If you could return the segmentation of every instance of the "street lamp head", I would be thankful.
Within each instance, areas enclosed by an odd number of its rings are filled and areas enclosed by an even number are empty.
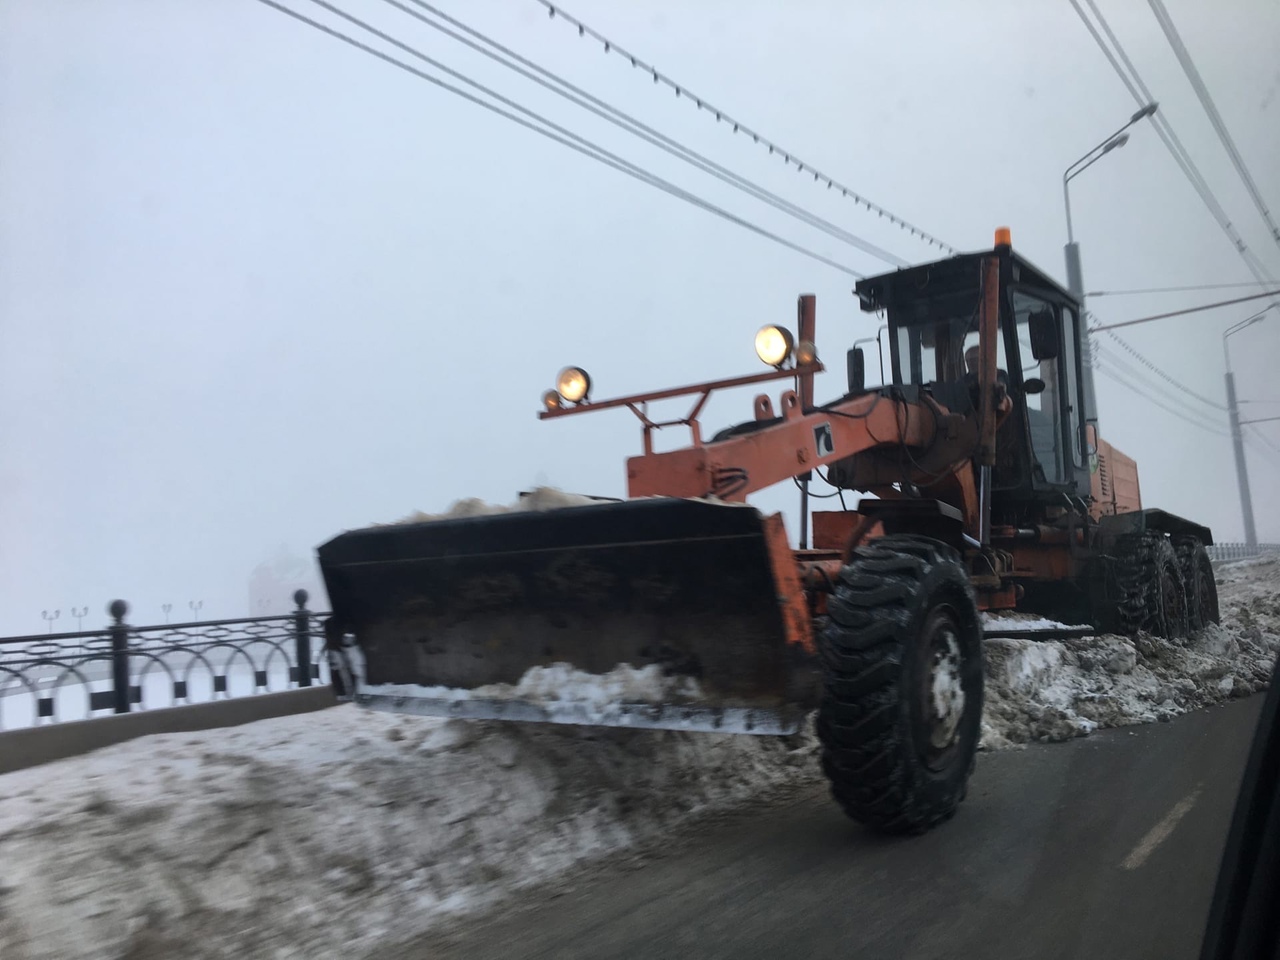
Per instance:
[[[1153,101],[1143,107],[1132,115],[1130,123],[1136,123],[1155,114],[1158,109],[1158,103]]]
[[[1280,303],[1276,302],[1272,302],[1265,307],[1260,311],[1243,322],[1245,324],[1250,324],[1261,321],[1266,315],[1269,310],[1280,308]]]
[[[1274,308],[1280,308],[1280,303],[1271,303],[1261,311],[1243,320],[1238,322],[1225,330],[1223,335],[1224,345],[1228,337],[1239,332],[1247,327],[1259,322],[1265,318],[1268,311]]]
[[[1110,151],[1123,146],[1128,142],[1130,136],[1126,133],[1122,133],[1107,142],[1102,149],[1103,154],[1110,152]]]

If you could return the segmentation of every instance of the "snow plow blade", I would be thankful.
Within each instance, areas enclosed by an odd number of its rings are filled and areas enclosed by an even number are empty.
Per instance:
[[[764,517],[752,507],[679,499],[653,498],[534,512],[516,512],[347,531],[319,548],[320,563],[332,606],[331,638],[344,636],[356,702],[375,709],[434,716],[779,735],[795,732],[817,697],[811,635],[794,619],[798,582],[780,517]]]

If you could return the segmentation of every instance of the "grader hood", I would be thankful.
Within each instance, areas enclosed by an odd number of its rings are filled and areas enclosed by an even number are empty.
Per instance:
[[[813,697],[808,617],[780,517],[764,517],[752,507],[681,499],[649,499],[378,527],[347,532],[320,547],[319,559],[333,609],[331,636],[344,635],[355,681],[354,700],[369,707],[437,716],[772,734],[794,733]]]

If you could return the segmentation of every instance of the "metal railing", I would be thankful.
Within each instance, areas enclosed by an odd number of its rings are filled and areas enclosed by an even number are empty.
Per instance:
[[[108,608],[112,621],[105,630],[0,638],[0,729],[181,705],[329,683],[328,664],[323,651],[323,620],[327,615],[306,610],[307,592],[299,589],[293,596],[297,609],[289,615],[138,627],[127,624],[128,605],[122,600],[113,601]]]
[[[1250,545],[1245,543],[1217,543],[1206,548],[1211,559],[1216,561],[1252,558],[1267,555],[1280,555],[1280,544],[1268,543]]]

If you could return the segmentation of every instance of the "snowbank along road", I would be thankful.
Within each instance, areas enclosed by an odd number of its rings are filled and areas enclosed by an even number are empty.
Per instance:
[[[447,721],[369,713],[346,707],[223,731],[159,736],[0,778],[0,957],[16,960],[92,958],[374,956],[380,943],[409,940],[451,917],[489,906],[523,888],[545,884],[573,865],[655,840],[694,815],[736,807],[818,779],[815,744],[809,736],[775,738]],[[1224,623],[1187,642],[1099,637],[1047,642],[989,639],[985,750],[1086,735],[1101,727],[1150,722],[1259,690],[1280,647],[1280,562],[1274,559],[1226,564],[1218,570]]]

